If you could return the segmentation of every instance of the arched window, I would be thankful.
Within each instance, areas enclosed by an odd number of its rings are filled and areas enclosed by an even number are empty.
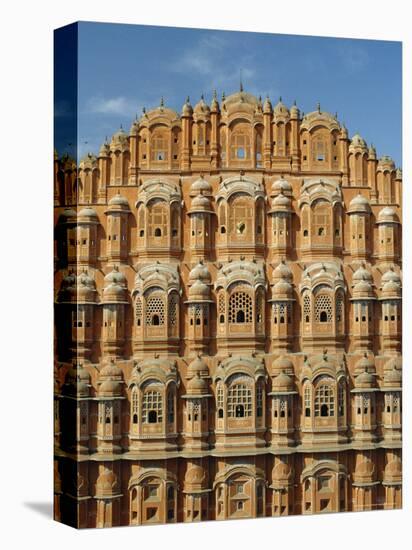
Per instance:
[[[263,127],[259,126],[257,127],[256,128],[256,145],[255,149],[256,161],[256,166],[257,168],[262,167],[262,158],[263,160],[262,151],[262,145]]]
[[[156,237],[166,237],[168,233],[168,218],[169,216],[168,207],[165,201],[159,199],[155,199],[148,204],[148,226],[149,236]]]
[[[253,226],[254,206],[255,206],[252,197],[239,193],[230,201],[229,210],[230,231],[230,235],[238,238],[247,236],[251,238],[256,233]]]
[[[319,323],[332,323],[332,301],[331,296],[325,294],[321,294],[316,297],[315,302],[315,321]]]
[[[338,415],[340,416],[344,416],[345,412],[345,384],[344,380],[340,380],[338,388]]]
[[[168,423],[172,423],[174,422],[175,414],[174,395],[174,391],[170,388],[168,393],[167,400],[167,417]]]
[[[311,388],[309,383],[306,383],[304,391],[304,405],[305,417],[310,417],[311,415]]]
[[[230,139],[230,158],[233,160],[242,161],[251,159],[251,150],[250,129],[248,125],[244,124],[239,124],[234,130],[231,134]]]
[[[152,136],[151,141],[151,155],[153,161],[158,162],[166,161],[168,157],[168,134],[164,131],[155,131]]]
[[[221,324],[225,322],[225,296],[224,291],[219,292],[218,301],[218,309],[219,323],[221,323]]]
[[[160,326],[164,325],[165,313],[165,306],[163,297],[159,295],[159,292],[152,294],[146,299],[146,326]]]
[[[256,395],[256,415],[258,418],[263,416],[263,395],[264,389],[262,381],[257,382]]]
[[[224,391],[222,382],[218,382],[216,393],[216,403],[218,415],[218,418],[223,418],[224,416]]]
[[[315,398],[315,417],[333,417],[335,414],[335,399],[333,389],[330,383],[321,383],[316,387]]]
[[[252,323],[253,315],[253,304],[251,296],[247,292],[237,291],[230,295],[229,304],[229,324],[240,323]]]
[[[160,391],[148,389],[144,392],[143,396],[142,409],[142,422],[146,424],[147,423],[161,423],[163,418],[163,411],[162,396]]]
[[[178,315],[178,304],[179,298],[177,293],[173,291],[169,296],[168,315],[169,327],[177,327]]]
[[[312,147],[313,161],[317,163],[326,163],[328,160],[328,150],[325,136],[317,136],[312,139]]]
[[[336,321],[339,325],[343,323],[343,314],[344,308],[343,310],[344,298],[342,291],[338,291],[336,295]]]
[[[264,317],[264,296],[263,291],[262,289],[258,289],[256,296],[256,323],[259,324],[263,323]]]
[[[332,217],[332,211],[331,207],[329,203],[325,201],[318,201],[314,207],[313,216],[313,223],[314,235],[321,237],[329,236]]]
[[[311,309],[311,304],[310,295],[306,294],[303,299],[303,314],[305,323],[310,323]]]
[[[227,402],[228,408],[228,416],[237,418],[250,417],[252,414],[252,393],[250,385],[242,381],[238,381],[231,384],[228,391],[228,398]]]
[[[138,423],[138,416],[139,412],[138,407],[138,388],[134,385],[132,389],[131,400],[131,415],[133,425]]]
[[[136,299],[135,306],[136,324],[137,326],[141,326],[142,310],[142,301],[140,297],[138,296]]]

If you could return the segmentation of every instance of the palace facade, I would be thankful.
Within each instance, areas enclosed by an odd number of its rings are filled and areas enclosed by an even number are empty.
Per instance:
[[[55,403],[55,519],[79,528],[399,508],[401,504],[401,226],[402,174],[387,155],[380,158],[358,133],[349,139],[347,129],[331,114],[318,109],[303,116],[297,107],[263,101],[242,90],[208,105],[203,98],[193,108],[187,99],[180,114],[161,104],[134,121],[128,133],[122,128],[103,144],[97,156],[90,154],[79,162],[55,154],[55,320],[56,324]]]

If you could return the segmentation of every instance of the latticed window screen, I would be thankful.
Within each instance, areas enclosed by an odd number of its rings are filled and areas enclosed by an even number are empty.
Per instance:
[[[315,208],[314,215],[314,223],[313,225],[315,233],[315,236],[324,236],[329,235],[330,231],[331,210],[329,205],[321,203]]]
[[[172,390],[169,390],[169,392],[167,398],[167,419],[169,423],[173,423],[174,421],[174,394]]]
[[[264,304],[264,298],[263,293],[262,291],[258,291],[256,298],[256,321],[257,323],[261,323],[263,322]]]
[[[248,417],[252,415],[252,393],[250,385],[248,383],[241,381],[230,384],[228,392],[227,404],[228,406],[228,417]]]
[[[364,414],[367,414],[369,412],[370,408],[370,396],[368,395],[363,395],[362,398],[362,402],[363,410]]]
[[[173,327],[177,325],[177,318],[178,298],[178,294],[174,291],[169,297],[169,303],[168,314],[169,326]]]
[[[164,134],[155,133],[151,140],[152,160],[157,161],[163,161],[167,160],[168,143],[167,136]]]
[[[401,402],[400,400],[400,396],[398,393],[394,393],[393,396],[393,412],[400,412],[400,406]]]
[[[275,324],[280,323],[280,324],[287,323],[291,323],[291,313],[292,309],[290,303],[279,302],[275,302],[273,305],[273,311],[274,317],[273,319]]]
[[[332,322],[332,300],[329,295],[321,294],[316,297],[315,304],[315,321],[318,322],[328,322],[328,323]]]
[[[166,201],[156,200],[150,204],[149,209],[149,236],[163,237],[167,235],[168,221],[168,208],[165,202]]]
[[[135,306],[136,324],[140,326],[142,314],[142,301],[140,297],[137,297],[136,300]]]
[[[164,325],[165,317],[165,308],[164,299],[160,296],[153,295],[148,298],[146,302],[146,325],[151,326]]]
[[[336,297],[336,318],[337,322],[339,322],[343,320],[343,296],[340,292]]]
[[[311,406],[311,388],[309,384],[307,383],[304,390],[304,400],[305,416],[307,412],[309,414],[310,414]]]
[[[333,389],[329,384],[325,384],[321,383],[316,389],[315,396],[315,416],[334,416],[335,410],[335,401]]]
[[[313,158],[314,161],[326,161],[327,159],[327,147],[325,141],[321,138],[317,138],[319,139],[314,139],[312,144]]]
[[[339,416],[343,416],[344,415],[345,407],[345,386],[343,381],[340,381],[338,389],[338,412]]]
[[[256,413],[258,417],[264,416],[263,415],[263,386],[261,382],[259,382],[257,386],[256,393]]]
[[[138,413],[139,415],[138,406],[138,388],[134,385],[132,389],[131,400],[131,413],[132,423],[137,423],[138,421]]]
[[[192,415],[193,415],[193,420],[197,420],[199,419],[200,409],[200,400],[189,400],[187,404],[187,411],[190,416],[189,420],[190,420]]]
[[[311,309],[311,305],[310,296],[307,294],[306,294],[303,299],[303,311],[305,323],[310,321]]]
[[[231,202],[229,211],[230,227],[230,231],[232,235],[240,235],[251,234],[254,210],[254,203],[252,197],[241,195],[237,195]]]
[[[231,135],[230,146],[230,155],[232,159],[244,160],[245,159],[250,159],[250,139],[249,134],[243,133],[239,132],[235,132]]]
[[[224,392],[222,383],[219,383],[217,387],[217,408],[219,409],[223,409],[224,405]]]
[[[142,419],[143,423],[158,423],[162,421],[163,413],[162,395],[159,391],[153,390],[146,390],[143,396],[142,407]]]
[[[253,315],[253,311],[252,298],[248,293],[240,291],[236,291],[230,296],[229,303],[229,323],[252,323]]]
[[[225,296],[223,292],[222,291],[219,295],[218,302],[218,309],[219,315],[225,314]]]

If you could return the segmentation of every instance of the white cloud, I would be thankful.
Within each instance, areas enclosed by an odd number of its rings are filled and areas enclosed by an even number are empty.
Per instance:
[[[95,96],[86,101],[85,111],[91,113],[104,114],[131,115],[138,110],[142,109],[140,103],[124,96],[119,96],[110,98],[106,98],[102,96]]]
[[[232,58],[230,51],[230,44],[224,36],[212,34],[202,38],[196,43],[188,47],[181,55],[179,59],[170,69],[174,72],[185,74],[192,74],[200,78],[202,85],[207,85],[208,88],[223,88],[229,91],[239,86],[240,74],[240,68],[242,71],[242,79],[246,84],[246,89],[255,76],[254,63],[254,56]]]

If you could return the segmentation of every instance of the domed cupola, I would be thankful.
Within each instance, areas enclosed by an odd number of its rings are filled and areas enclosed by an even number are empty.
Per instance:
[[[392,267],[384,273],[381,279],[381,284],[383,285],[388,282],[394,282],[400,285],[401,283],[401,279],[399,275],[394,271],[393,267]]]
[[[393,159],[389,156],[384,155],[380,158],[378,162],[377,169],[378,173],[380,171],[384,172],[386,171],[390,171],[390,172],[395,170],[395,165]]]
[[[349,205],[348,214],[360,212],[365,213],[370,213],[370,204],[368,199],[364,196],[359,193],[350,201]]]
[[[198,195],[192,199],[190,213],[195,213],[202,212],[211,214],[212,212],[210,199],[206,196],[205,196],[201,194]]]
[[[366,281],[370,283],[371,285],[373,282],[373,278],[371,273],[366,269],[365,264],[362,263],[359,267],[354,273],[352,279],[352,281],[354,285],[357,283],[361,281]]]
[[[129,206],[127,199],[118,192],[118,193],[111,198],[108,203],[108,210],[113,211],[130,211]]]
[[[194,108],[194,112],[195,118],[200,117],[208,117],[210,114],[210,108],[205,102],[203,94],[202,93],[200,101],[196,104]]]
[[[194,197],[198,195],[211,196],[212,194],[212,186],[204,177],[202,173],[199,178],[192,183],[190,189],[190,197]]]
[[[273,282],[275,283],[281,279],[285,279],[287,282],[291,283],[293,278],[293,276],[292,272],[290,268],[284,260],[282,260],[273,271],[272,278]]]
[[[209,377],[209,371],[208,367],[206,363],[199,353],[196,357],[188,366],[186,378],[190,379],[196,376],[201,376],[199,377],[205,378]]]
[[[98,217],[96,212],[93,208],[89,207],[84,207],[86,208],[81,209],[78,214],[77,217],[77,221],[80,223],[98,223]]]
[[[293,119],[298,120],[300,117],[300,111],[297,105],[295,100],[290,110],[290,115],[292,120]]]
[[[387,206],[380,211],[378,215],[378,219],[377,223],[381,224],[386,223],[399,223],[399,220],[395,210],[393,207]]]
[[[271,100],[270,102],[269,96],[266,96],[263,106],[263,111],[266,115],[266,113],[271,114],[272,112],[272,107]]]
[[[190,379],[187,385],[187,394],[194,397],[202,396],[208,393],[208,385],[205,379],[200,377],[198,372],[194,377]]]
[[[82,364],[74,364],[68,371],[65,378],[65,382],[62,388],[63,393],[69,395],[81,397],[85,397],[89,396],[91,385],[91,378],[89,373]]]
[[[115,303],[127,303],[127,282],[126,278],[123,273],[119,272],[118,266],[114,266],[113,270],[106,275],[104,279],[103,300],[104,303],[114,302]]]
[[[193,109],[191,103],[190,105],[190,100],[188,96],[182,108],[182,116],[185,117],[191,117],[193,114]]]
[[[217,99],[217,95],[216,90],[214,90],[211,104],[211,112],[214,113],[219,113],[220,111],[219,103]]]
[[[84,271],[78,275],[77,280],[77,301],[84,303],[92,303],[96,302],[97,298],[97,294],[96,285],[94,279],[90,277],[87,271]]]
[[[349,152],[356,152],[360,151],[363,152],[367,152],[367,145],[364,139],[357,133],[352,137],[352,139],[349,148]]]
[[[109,157],[110,153],[110,145],[106,138],[104,143],[101,146],[99,150],[99,158],[105,158]]]
[[[272,363],[271,370],[271,377],[275,377],[281,373],[285,373],[289,375],[289,376],[293,376],[294,372],[294,367],[292,361],[286,356],[280,356]]]
[[[292,195],[292,185],[284,178],[283,173],[280,178],[274,181],[271,188],[271,197],[279,195],[277,194],[282,194],[289,197]]]
[[[101,370],[99,374],[98,383],[98,393],[99,397],[117,397],[122,395],[123,381],[123,374],[121,369],[117,366],[113,360],[106,364]]]
[[[290,114],[288,109],[284,103],[282,102],[282,98],[280,97],[278,102],[275,106],[273,110],[273,114],[275,122],[282,120],[284,120],[288,119]]]
[[[291,202],[290,198],[283,194],[282,190],[278,195],[273,198],[271,205],[272,208],[270,213],[278,213],[282,212],[287,213],[291,213],[292,211],[291,206]]]
[[[118,131],[113,134],[110,144],[110,150],[113,152],[123,152],[129,150],[128,141],[128,137],[126,133],[121,125]]]

